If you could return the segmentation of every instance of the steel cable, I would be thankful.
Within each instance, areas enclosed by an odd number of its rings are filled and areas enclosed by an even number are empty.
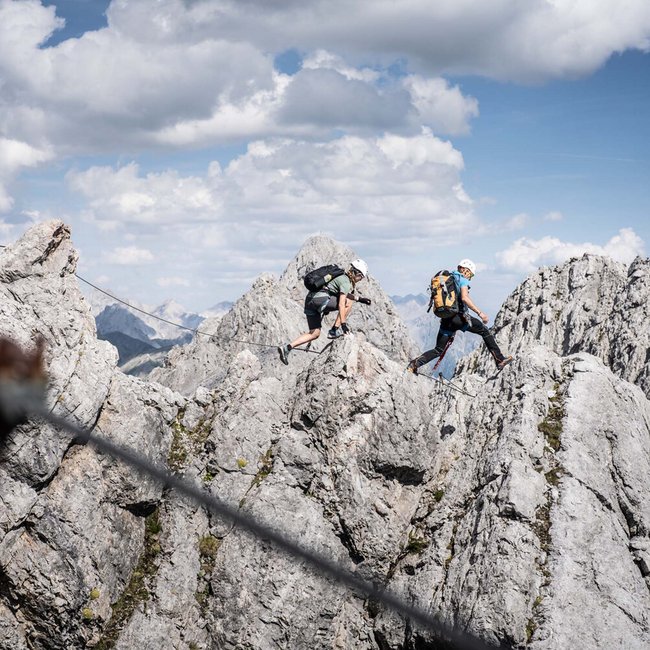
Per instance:
[[[187,482],[132,450],[118,445],[50,412],[41,399],[34,398],[34,393],[20,385],[2,382],[0,394],[0,409],[14,419],[19,412],[45,420],[56,427],[72,433],[79,444],[89,444],[101,452],[122,461],[161,483],[165,488],[171,488],[215,514],[226,519],[260,539],[267,540],[288,555],[304,561],[314,570],[382,604],[411,621],[429,630],[444,640],[453,644],[459,650],[493,650],[499,646],[491,645],[464,631],[451,626],[416,605],[406,602],[377,584],[366,581],[327,558],[303,547],[277,531]]]

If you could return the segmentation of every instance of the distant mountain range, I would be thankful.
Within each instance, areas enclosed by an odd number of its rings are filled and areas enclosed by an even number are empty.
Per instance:
[[[85,295],[96,321],[98,338],[108,341],[116,347],[119,357],[119,365],[127,374],[144,375],[156,366],[161,365],[167,353],[176,346],[189,342],[193,336],[191,330],[197,329],[206,318],[220,317],[230,309],[233,303],[225,301],[217,304],[208,310],[198,313],[188,311],[181,305],[173,300],[168,300],[154,308],[138,303],[133,303],[133,309],[93,289]],[[156,318],[147,315],[142,312],[153,314]]]

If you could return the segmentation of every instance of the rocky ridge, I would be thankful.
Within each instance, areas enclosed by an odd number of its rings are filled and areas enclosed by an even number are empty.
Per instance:
[[[302,279],[307,271],[322,265],[326,261],[346,268],[356,255],[351,249],[321,235],[309,238],[278,280],[268,273],[260,276],[249,290],[224,317],[208,319],[201,324],[201,331],[213,336],[198,336],[190,344],[172,351],[164,367],[155,369],[150,375],[151,379],[189,395],[199,386],[214,387],[221,381],[229,364],[239,351],[247,348],[263,362],[264,372],[275,373],[276,346],[282,342],[288,342],[307,329],[303,311],[305,291]],[[372,306],[355,304],[348,322],[353,331],[393,358],[405,361],[415,354],[415,345],[399,317],[394,305],[370,273],[369,277],[358,284],[358,294],[372,299]],[[302,363],[297,359],[303,355],[305,364],[312,355],[297,352],[292,355],[293,363]],[[321,349],[327,342],[324,333],[314,345],[314,349]],[[329,327],[334,321],[334,314],[324,320],[324,327]],[[253,345],[237,341],[251,341]]]
[[[337,341],[323,355],[292,354],[290,367],[281,366],[273,348],[257,348],[227,338],[273,343],[304,328],[299,277],[316,260],[347,261],[352,251],[320,238],[309,241],[279,280],[264,275],[217,325],[215,341],[197,341],[181,352],[160,377],[169,387],[124,376],[117,370],[114,350],[94,337],[94,326],[73,277],[76,256],[63,223],[41,224],[0,256],[1,331],[28,345],[37,331],[49,341],[50,403],[58,414],[69,414],[107,436],[134,447],[310,547],[486,639],[519,648],[595,647],[646,648],[650,642],[650,512],[645,499],[650,483],[650,409],[647,397],[647,331],[632,335],[647,310],[648,261],[637,259],[628,269],[591,255],[534,275],[511,295],[497,319],[496,338],[517,360],[497,376],[487,354],[479,350],[461,362],[456,382],[475,398],[404,373],[404,361],[414,350],[388,299],[373,281],[358,289],[373,299],[372,310],[355,307],[354,335]],[[121,466],[34,423],[18,429],[3,452],[0,512],[0,648],[357,648],[402,650],[440,646],[430,633],[320,577],[256,539],[147,482]],[[602,289],[604,276],[627,298],[625,305]]]

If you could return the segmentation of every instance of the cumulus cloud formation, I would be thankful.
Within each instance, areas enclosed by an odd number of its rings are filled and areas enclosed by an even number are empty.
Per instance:
[[[475,98],[464,96],[457,85],[452,87],[447,81],[441,78],[434,78],[428,79],[415,74],[405,78],[404,84],[410,93],[414,105],[418,112],[422,123],[429,125],[436,131],[453,135],[469,133],[470,127],[470,121],[478,116],[479,112],[478,102]]]
[[[534,271],[541,266],[560,264],[573,257],[578,257],[586,253],[608,256],[620,262],[629,263],[638,255],[644,255],[644,242],[631,228],[623,228],[604,245],[589,243],[576,244],[562,241],[557,238],[548,236],[537,240],[522,238],[518,239],[507,249],[496,254],[499,265],[503,269],[526,273]]]
[[[347,233],[348,237],[364,237],[370,227],[375,238],[405,239],[435,235],[441,244],[468,229],[476,228],[477,219],[460,180],[463,163],[462,155],[448,142],[436,137],[426,128],[419,135],[407,137],[392,134],[366,138],[347,136],[325,143],[286,139],[251,142],[246,152],[224,167],[212,162],[204,176],[182,176],[176,171],[142,174],[135,163],[118,168],[94,167],[82,172],[70,172],[67,177],[69,186],[86,197],[94,220],[153,226],[183,224],[184,236],[189,236],[191,223],[202,224],[197,230],[197,246],[224,246],[235,237],[239,237],[244,223],[265,222],[265,226],[254,236],[266,241],[286,239],[288,231],[295,242],[320,226]]]
[[[16,174],[22,169],[35,166],[50,159],[53,155],[48,151],[34,147],[24,142],[13,139],[5,138],[0,136],[0,213],[10,210],[13,205],[13,201],[8,192],[7,187]]]
[[[154,224],[172,220],[188,221],[206,219],[220,210],[220,201],[205,178],[193,177],[181,177],[176,170],[140,175],[140,167],[133,162],[115,170],[110,167],[93,167],[83,172],[69,172],[66,177],[69,187],[87,197],[92,220],[100,224],[105,221],[110,229],[114,229],[121,222],[144,223]]]
[[[374,54],[377,60],[385,62],[387,57],[408,59],[413,70],[437,74],[446,72],[484,75],[503,80],[530,81],[581,75],[596,70],[612,53],[631,48],[647,50],[650,46],[650,6],[646,0],[627,0],[612,9],[611,3],[588,0],[505,0],[477,4],[476,0],[401,0],[361,0],[351,3],[341,0],[315,0],[309,3],[271,2],[264,0],[222,0],[217,3],[219,19],[231,33],[244,34],[267,50],[288,44],[307,51],[318,48],[346,52],[366,61]],[[200,0],[193,11],[203,11],[212,0]],[[215,10],[215,29],[221,29],[217,23]]]
[[[118,247],[104,254],[104,260],[108,263],[123,266],[138,266],[148,264],[154,261],[154,256],[149,250],[133,246],[126,247]]]
[[[309,129],[358,127],[362,115],[375,128],[431,126],[437,133],[467,133],[471,119],[478,115],[477,102],[439,76],[444,72],[476,74],[526,81],[583,74],[600,66],[613,52],[650,46],[650,5],[644,0],[626,0],[613,15],[603,3],[504,0],[477,8],[474,0],[404,0],[359,0],[352,5],[341,0],[318,0],[309,3],[217,0],[166,0],[112,1],[107,11],[108,27],[44,48],[40,47],[61,24],[52,6],[44,7],[35,0],[0,0],[0,75],[3,79],[0,120],[7,135],[36,147],[46,141],[65,151],[104,151],[125,144],[147,146],[160,142],[177,146],[246,137],[299,136]],[[301,71],[293,79],[274,69],[274,55],[293,45],[306,53]],[[387,85],[389,65],[401,60],[410,74]]]
[[[329,137],[337,130],[359,135],[384,131],[415,133],[424,125],[438,134],[464,134],[478,114],[478,103],[439,75],[446,73],[482,74],[502,79],[527,81],[584,74],[600,66],[613,52],[650,47],[650,5],[644,0],[627,0],[613,13],[603,3],[536,0],[527,3],[511,0],[485,4],[478,12],[474,0],[404,0],[359,0],[352,5],[341,0],[316,0],[310,3],[218,0],[137,0],[113,0],[106,11],[108,26],[51,47],[41,47],[62,24],[52,6],[44,7],[36,0],[0,0],[0,76],[4,85],[0,105],[0,136],[42,153],[33,165],[61,155],[109,152],[162,145],[178,147],[273,137]],[[294,46],[305,53],[301,71],[291,77],[274,68],[274,55]],[[0,209],[8,210],[12,203],[7,188],[8,176],[0,171]],[[407,75],[393,75],[389,67],[399,60]]]
[[[467,134],[479,115],[479,102],[443,77],[449,74],[485,75],[501,80],[530,82],[588,74],[615,52],[650,47],[650,4],[645,0],[627,0],[612,11],[608,5],[587,0],[505,0],[477,4],[475,0],[361,0],[351,3],[340,0],[191,0],[112,0],[106,12],[107,26],[49,47],[48,38],[63,25],[53,6],[45,7],[37,0],[0,0],[0,213],[13,209],[12,184],[25,169],[80,155],[146,160],[147,153],[249,144],[245,152],[232,159],[232,149],[218,151],[219,160],[200,173],[169,169],[150,172],[145,164],[100,165],[67,173],[67,187],[87,201],[76,217],[97,227],[108,252],[96,258],[113,264],[144,265],[161,256],[162,239],[171,232],[174,242],[208,252],[240,278],[254,276],[263,256],[269,266],[311,232],[322,230],[353,243],[365,241],[371,232],[374,244],[413,250],[423,239],[437,247],[487,233],[490,227],[480,223],[462,184],[463,156],[443,137]],[[520,241],[502,253],[505,267],[516,257],[544,260],[574,245],[549,238]],[[607,245],[619,255],[640,244],[623,231]],[[302,60],[290,74],[276,63],[287,49],[301,53]],[[523,214],[492,227],[492,233],[521,228],[527,223]],[[174,267],[157,280],[170,286],[183,272]],[[176,250],[186,269],[195,259]],[[138,235],[155,232],[159,239],[147,239],[147,249]],[[544,217],[555,222],[559,213]]]
[[[340,57],[318,48],[306,56],[302,69],[293,78],[274,69],[274,52],[263,49],[254,32],[239,34],[236,19],[227,3],[140,0],[136,2],[113,1],[107,10],[108,26],[47,48],[40,47],[61,24],[52,7],[43,7],[35,0],[0,0],[0,76],[3,80],[3,94],[0,103],[0,122],[4,131],[33,146],[47,141],[61,154],[114,151],[126,145],[143,148],[161,143],[170,146],[227,142],[243,138],[321,134],[324,129],[419,129],[421,124],[433,126],[439,133],[467,131],[467,121],[476,114],[473,100],[465,101],[458,88],[450,88],[440,79],[427,88],[428,79],[414,79],[407,90],[398,82],[386,84],[386,75],[366,66],[355,67]],[[461,109],[452,120],[451,111]]]

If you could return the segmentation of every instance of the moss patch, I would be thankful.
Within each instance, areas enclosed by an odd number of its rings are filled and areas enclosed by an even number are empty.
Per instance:
[[[184,413],[181,410],[171,425],[172,431],[172,441],[168,455],[167,461],[169,468],[173,471],[180,471],[184,466],[188,456],[188,450],[184,442],[187,432],[180,422]]]
[[[405,552],[408,553],[421,554],[430,545],[430,541],[425,538],[424,534],[419,534],[415,531],[410,531],[407,544],[405,548]]]
[[[532,615],[527,624],[526,629],[526,643],[528,644],[532,639],[534,632],[538,629],[538,624],[535,619],[536,611],[543,601],[543,597],[540,595],[538,595],[535,600],[532,607]]]
[[[545,474],[545,476],[547,483],[555,487],[559,484],[560,480],[564,473],[564,471],[562,467],[558,465]]]
[[[185,413],[185,409],[180,409],[171,425],[172,433],[172,441],[167,460],[169,468],[173,471],[181,471],[185,466],[190,453],[200,453],[210,433],[211,427],[211,421],[206,419],[201,419],[194,428],[189,429],[182,424]]]
[[[262,482],[271,472],[273,468],[273,451],[271,447],[264,455],[260,457],[258,464],[259,469],[252,482],[251,488],[259,486]]]
[[[456,519],[453,526],[452,531],[449,542],[446,547],[449,552],[449,556],[445,560],[444,564],[445,572],[447,572],[455,554],[455,540],[460,520],[463,516],[461,513]]]
[[[555,395],[549,399],[549,408],[545,418],[538,425],[538,430],[543,433],[550,448],[557,452],[561,446],[561,437],[563,429],[563,420],[566,414],[559,384],[554,386]]]
[[[201,569],[198,575],[199,584],[203,587],[196,590],[195,597],[197,602],[204,613],[207,607],[211,593],[210,578],[214,569],[215,564],[218,551],[222,543],[222,540],[212,535],[206,535],[200,538],[198,547],[199,551]]]
[[[533,617],[528,622],[526,628],[526,644],[530,643],[532,637],[538,626]]]
[[[114,647],[120,633],[138,606],[149,599],[150,595],[149,584],[158,571],[158,564],[157,560],[161,550],[159,535],[161,528],[159,516],[158,508],[145,519],[145,532],[144,549],[125,589],[121,596],[112,606],[112,615],[98,644],[94,646],[95,650],[109,650]]]

